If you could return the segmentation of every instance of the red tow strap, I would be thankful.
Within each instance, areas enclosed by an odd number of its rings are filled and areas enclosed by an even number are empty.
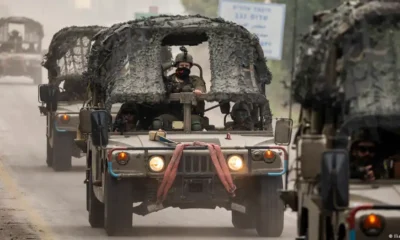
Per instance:
[[[213,144],[206,143],[202,142],[195,142],[191,144],[178,144],[175,149],[171,160],[168,165],[166,170],[161,184],[157,192],[157,199],[158,203],[162,202],[166,199],[168,192],[172,185],[175,179],[177,174],[177,170],[182,156],[184,148],[188,146],[207,146],[209,150],[212,161],[218,174],[219,178],[227,191],[234,197],[235,195],[236,186],[234,184],[228,167],[225,159],[222,153],[220,146]]]

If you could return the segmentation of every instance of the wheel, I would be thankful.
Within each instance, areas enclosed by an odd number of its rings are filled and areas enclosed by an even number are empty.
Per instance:
[[[71,155],[73,144],[74,144],[73,140],[73,136],[71,133],[67,132],[57,132],[54,128],[53,130],[53,140],[52,157],[53,155],[52,163],[52,167],[54,171],[67,171],[71,169],[72,165],[72,153]]]
[[[133,194],[132,183],[130,180],[126,179],[117,180],[110,175],[107,169],[105,169],[105,178],[104,185],[105,189],[104,196],[104,204],[105,208],[104,215],[104,227],[106,232],[108,236],[122,236],[131,231],[132,227]]]
[[[36,85],[38,85],[42,83],[42,69],[40,68],[36,68],[38,69],[32,69],[31,78],[33,79],[33,83]]]
[[[281,177],[262,177],[259,181],[259,187],[258,204],[258,208],[256,212],[256,229],[259,236],[264,237],[280,237],[283,231],[284,223],[284,204],[279,195],[278,190],[283,188],[283,182]]]
[[[46,138],[47,147],[46,162],[48,167],[52,167],[53,159],[53,152],[49,142],[49,140],[50,139]]]
[[[92,171],[90,170],[89,178],[89,182],[87,184],[88,189],[87,194],[88,209],[89,215],[89,222],[92,228],[100,228],[104,227],[104,215],[105,217],[104,210],[104,204],[98,200],[94,193],[92,182]]]
[[[250,214],[246,214],[232,210],[232,223],[235,228],[240,229],[251,229],[255,228],[255,218]]]

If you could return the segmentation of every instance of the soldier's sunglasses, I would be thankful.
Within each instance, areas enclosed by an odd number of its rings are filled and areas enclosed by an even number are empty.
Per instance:
[[[371,153],[375,153],[376,150],[375,147],[367,146],[358,146],[357,149],[359,152],[365,153],[367,152]]]

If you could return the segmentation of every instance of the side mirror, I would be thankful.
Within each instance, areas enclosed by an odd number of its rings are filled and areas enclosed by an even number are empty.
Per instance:
[[[220,110],[222,114],[229,114],[230,112],[230,102],[225,102],[227,103],[220,103]]]
[[[108,141],[109,141],[108,137],[109,133],[110,115],[107,111],[103,110],[97,110],[92,112],[91,113],[91,127],[92,141],[94,146],[100,147],[104,147],[108,145]]]
[[[324,209],[329,210],[339,210],[348,207],[349,203],[349,161],[348,152],[344,150],[332,150],[324,152],[322,156],[321,167],[321,190],[320,192]]]
[[[276,143],[274,144],[288,146],[291,142],[292,129],[293,125],[293,120],[288,118],[281,118],[279,119],[278,119],[275,125],[274,141]]]
[[[94,112],[90,109],[86,109],[82,108],[79,113],[79,131],[84,134],[88,134],[91,133],[92,129],[91,120],[91,113]]]
[[[48,84],[40,84],[38,87],[39,102],[43,102],[46,103],[46,109],[49,111],[56,111],[58,106],[57,107],[57,102],[59,90],[60,89],[56,86]]]

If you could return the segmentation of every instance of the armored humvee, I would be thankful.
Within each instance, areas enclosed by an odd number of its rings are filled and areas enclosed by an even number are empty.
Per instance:
[[[92,100],[91,105],[81,111],[80,128],[82,135],[87,135],[87,207],[90,225],[95,228],[105,228],[108,235],[124,235],[132,226],[132,213],[143,216],[170,207],[183,209],[194,208],[213,209],[221,207],[232,211],[232,223],[235,228],[255,228],[260,236],[277,237],[281,235],[284,225],[284,206],[278,192],[283,186],[282,175],[286,174],[287,160],[286,148],[273,144],[289,144],[292,122],[288,119],[278,119],[275,131],[281,133],[274,136],[272,130],[272,115],[265,94],[265,86],[270,83],[271,77],[258,39],[241,26],[219,19],[212,19],[201,16],[173,16],[162,15],[114,25],[105,32],[106,36],[93,44],[93,50],[90,55],[88,68],[89,90]],[[168,46],[194,46],[206,41],[209,45],[211,77],[211,87],[208,93],[195,97],[192,92],[170,93],[164,83],[166,70],[173,65],[163,54]],[[197,106],[201,101],[214,102],[220,109],[221,119],[230,114],[230,103],[242,101],[251,108],[251,121],[255,130],[231,130],[211,124],[206,114],[202,115],[202,127],[195,131],[191,124],[193,104]],[[135,103],[139,109],[138,118],[143,127],[127,132],[114,133],[109,131],[110,121],[109,112],[113,104],[118,103]],[[183,121],[176,121],[156,129],[149,123],[169,104],[174,102],[181,103],[183,114]],[[133,203],[141,204],[132,209]]]
[[[32,19],[24,17],[9,17],[5,18],[0,18],[0,77],[7,76],[26,76],[32,78],[34,84],[40,84],[42,81],[42,70],[41,66],[42,54],[42,40],[44,36],[43,27],[40,23]]]
[[[106,28],[99,26],[73,26],[64,28],[57,32],[53,37],[49,47],[49,51],[44,57],[42,64],[48,71],[48,83],[39,85],[39,101],[41,104],[39,107],[40,113],[46,117],[46,131],[47,153],[46,163],[56,171],[65,171],[71,169],[71,157],[81,157],[81,151],[74,142],[77,132],[79,117],[79,111],[87,100],[86,95],[86,84],[82,74],[87,66],[87,55],[90,50],[91,39],[96,33]],[[55,92],[55,98],[50,98],[48,92],[51,87]]]
[[[296,135],[295,142],[297,153],[295,190],[282,192],[282,197],[298,215],[298,231],[299,239],[319,240],[332,239],[386,239],[396,234],[400,225],[400,182],[399,161],[393,160],[397,154],[400,129],[399,81],[400,67],[400,1],[347,1],[334,9],[316,13],[314,17],[314,22],[309,31],[301,40],[293,89],[294,98],[302,107],[300,118],[301,125]],[[354,144],[358,141],[354,136],[361,131],[369,131],[376,145],[375,163],[385,167],[386,176],[371,181],[358,179],[350,179],[350,166],[356,164]]]

